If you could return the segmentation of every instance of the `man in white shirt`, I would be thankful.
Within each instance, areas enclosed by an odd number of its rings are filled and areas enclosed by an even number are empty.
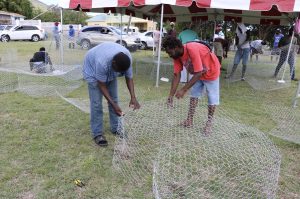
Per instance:
[[[158,54],[159,48],[160,32],[159,27],[157,27],[156,30],[153,31],[153,38],[155,49],[155,55],[157,58]]]
[[[224,33],[222,31],[222,25],[220,24],[218,25],[217,25],[215,30],[213,46],[214,48],[214,52],[216,55],[220,63],[221,64],[222,64],[223,50],[223,46],[222,44],[225,38]],[[221,69],[222,71],[222,68]]]
[[[244,81],[245,81],[245,74],[247,66],[248,59],[250,52],[250,41],[249,43],[250,37],[250,31],[246,29],[248,28],[242,23],[238,23],[237,25],[236,32],[236,36],[235,38],[237,49],[234,59],[234,64],[231,72],[229,76],[225,77],[231,79],[237,67],[241,60],[242,60],[242,66],[243,64],[242,71],[241,80]]]

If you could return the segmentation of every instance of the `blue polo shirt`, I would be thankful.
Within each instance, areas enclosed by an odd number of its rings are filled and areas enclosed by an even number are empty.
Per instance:
[[[132,78],[133,74],[132,73],[132,58],[130,52],[124,47],[119,44],[111,42],[105,42],[89,50],[85,56],[84,62],[83,65],[83,76],[86,81],[90,83],[90,82],[94,82],[98,81],[103,82],[107,82],[111,81],[120,76],[124,76],[124,75],[128,78]],[[127,55],[130,59],[130,66],[128,70],[123,73],[119,73],[114,71],[112,67],[112,60],[114,56],[121,52],[122,52]]]

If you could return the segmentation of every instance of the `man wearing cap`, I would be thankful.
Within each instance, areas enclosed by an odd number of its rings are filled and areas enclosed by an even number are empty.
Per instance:
[[[75,41],[74,43],[75,37],[75,31],[73,27],[73,25],[69,25],[68,37],[69,43],[69,48],[73,48],[74,50],[75,46]]]
[[[281,32],[281,30],[279,29],[277,29],[274,35],[274,39],[273,48],[271,52],[271,62],[273,59],[274,54],[276,56],[276,60],[277,62],[280,54],[280,48],[278,48],[278,46],[280,41],[284,36]]]
[[[215,30],[213,46],[214,48],[214,52],[216,55],[220,63],[221,65],[222,63],[223,51],[223,47],[222,45],[223,41],[225,38],[224,33],[222,31],[222,25],[221,24],[217,25],[217,26]],[[221,69],[222,71],[222,68]]]
[[[168,36],[176,37],[175,23],[173,22],[170,23],[171,28],[168,32]]]
[[[58,28],[59,23],[57,22],[55,22],[54,25],[52,32],[56,43],[56,48],[58,51],[60,44],[60,35],[59,26]]]
[[[55,40],[55,46],[57,51],[59,48],[60,41],[60,37],[59,33],[60,33],[58,25],[60,24],[57,22],[56,23],[55,21],[54,26],[52,30],[53,36]]]

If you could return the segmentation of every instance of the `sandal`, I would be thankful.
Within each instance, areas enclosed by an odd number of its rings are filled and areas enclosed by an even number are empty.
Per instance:
[[[96,136],[94,139],[95,143],[98,145],[103,147],[108,145],[108,143],[104,136],[102,135],[98,135],[100,136]]]

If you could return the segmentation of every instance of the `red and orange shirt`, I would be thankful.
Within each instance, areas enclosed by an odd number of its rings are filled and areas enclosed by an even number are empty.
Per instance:
[[[184,45],[183,44],[184,52],[183,56],[175,60],[174,61],[174,73],[178,73],[182,71],[184,66],[186,68],[189,73],[193,74],[197,72],[203,72],[203,73],[200,78],[200,80],[216,80],[220,75],[220,68],[221,66],[215,54],[211,52],[209,48],[206,46],[202,44],[196,42],[192,42]]]

